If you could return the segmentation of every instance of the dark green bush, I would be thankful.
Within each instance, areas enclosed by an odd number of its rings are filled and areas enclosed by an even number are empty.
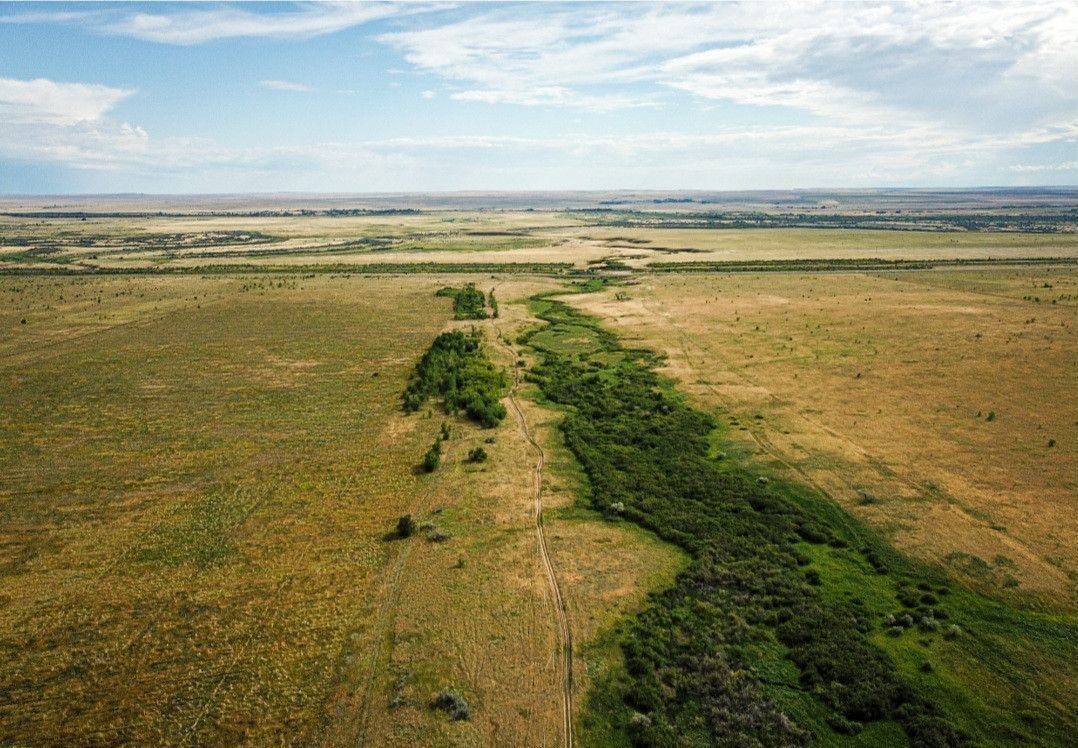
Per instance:
[[[471,708],[461,694],[453,688],[445,688],[440,691],[431,702],[431,707],[445,712],[451,720],[456,721],[470,720],[472,716]]]
[[[424,471],[428,473],[434,472],[440,466],[441,452],[441,440],[436,440],[429,450],[425,453],[422,464]]]
[[[468,283],[460,288],[444,287],[438,290],[435,295],[442,297],[449,297],[454,299],[454,318],[460,320],[475,319],[486,319],[488,315],[485,310],[486,300],[484,294],[475,287],[474,283]]]
[[[416,530],[416,524],[411,515],[403,515],[398,520],[396,528],[397,535],[402,538],[407,538],[413,535]]]

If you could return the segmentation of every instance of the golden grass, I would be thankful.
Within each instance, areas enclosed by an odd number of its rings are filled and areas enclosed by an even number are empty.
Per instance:
[[[785,274],[652,278],[628,290],[629,299],[618,301],[612,292],[575,299],[583,307],[606,318],[618,332],[669,355],[667,370],[697,402],[719,413],[743,452],[819,486],[853,512],[886,532],[900,549],[945,567],[972,586],[996,595],[1074,608],[1078,578],[1076,496],[1078,492],[1075,390],[1078,362],[1075,341],[1077,274],[1070,269],[865,274]]]
[[[450,316],[449,301],[433,297],[435,288],[464,278],[138,277],[3,279],[0,286],[6,312],[0,323],[0,432],[6,448],[0,456],[0,639],[5,660],[0,732],[16,742],[57,744],[110,743],[227,745],[279,743],[423,745],[553,744],[560,733],[554,614],[536,548],[529,477],[534,457],[511,419],[492,432],[434,413],[400,414],[399,396],[415,361]],[[548,481],[548,528],[579,643],[641,600],[646,586],[674,568],[670,550],[627,528],[556,514],[575,498],[554,462]],[[492,341],[496,325],[511,339],[527,320],[526,307],[511,302],[553,287],[552,281],[491,280],[497,284],[503,319],[483,323]],[[450,684],[465,693],[476,714],[471,722],[453,723],[427,707],[433,692]],[[451,535],[445,543],[386,540],[385,535],[406,511]],[[453,426],[441,469],[431,476],[413,470],[444,418]],[[529,418],[551,453],[558,451],[551,414],[525,401]],[[491,456],[481,467],[463,463],[467,450],[482,443]],[[578,666],[578,692],[588,684],[587,662]]]
[[[1078,256],[1078,248],[1073,235],[1061,234],[948,233],[872,230],[789,229],[664,229],[597,227],[545,229],[536,233],[552,238],[585,240],[593,246],[606,246],[608,255],[628,258],[631,264],[639,266],[652,262],[875,258],[892,259],[1071,257]]]

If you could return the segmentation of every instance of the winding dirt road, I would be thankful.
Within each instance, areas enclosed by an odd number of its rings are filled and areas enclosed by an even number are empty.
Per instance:
[[[534,470],[534,513],[538,547],[555,607],[560,635],[562,654],[562,712],[564,744],[567,748],[573,747],[572,702],[572,637],[565,605],[549,551],[543,524],[542,472],[545,464],[545,453],[530,431],[525,415],[516,398],[516,392],[520,383],[520,365],[516,352],[503,336],[500,328],[495,327],[498,343],[507,350],[512,358],[512,385],[509,395],[509,400],[523,435],[535,451],[537,458]]]

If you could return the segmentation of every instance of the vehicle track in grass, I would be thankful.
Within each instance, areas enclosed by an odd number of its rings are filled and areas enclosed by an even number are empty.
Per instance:
[[[521,432],[536,453],[536,463],[533,470],[534,486],[534,514],[538,548],[555,608],[561,643],[561,665],[562,677],[561,700],[563,743],[566,748],[573,748],[572,699],[572,637],[566,607],[548,547],[543,520],[542,480],[545,463],[545,451],[531,433],[526,417],[515,395],[520,383],[520,364],[516,351],[504,337],[500,328],[494,325],[497,341],[511,356],[512,385],[508,396]]]

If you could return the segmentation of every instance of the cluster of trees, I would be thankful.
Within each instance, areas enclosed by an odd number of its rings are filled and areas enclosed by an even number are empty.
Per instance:
[[[488,315],[486,309],[486,298],[482,291],[478,290],[473,283],[468,283],[460,288],[444,287],[436,291],[436,296],[449,297],[454,299],[454,317],[458,320],[475,320],[486,319]]]
[[[767,482],[723,469],[709,455],[709,435],[715,426],[711,416],[688,407],[662,387],[649,353],[623,350],[612,335],[562,303],[543,300],[538,314],[549,323],[546,331],[579,338],[582,327],[594,336],[594,350],[607,356],[571,355],[537,345],[543,360],[530,376],[549,400],[569,407],[561,426],[567,444],[586,471],[595,508],[636,522],[689,552],[691,562],[670,589],[653,597],[622,640],[630,682],[621,693],[628,709],[627,729],[637,745],[802,745],[813,739],[811,730],[793,720],[770,699],[755,668],[761,649],[779,646],[801,675],[788,686],[812,694],[827,715],[826,724],[837,733],[853,734],[869,721],[894,720],[903,726],[913,746],[944,748],[963,745],[966,737],[902,682],[890,657],[866,638],[874,623],[859,604],[824,600],[818,573],[810,581],[804,571],[810,560],[797,547],[802,542],[846,545],[840,528],[827,525],[827,515],[814,515]]]
[[[404,412],[416,412],[430,397],[442,396],[446,412],[453,414],[461,412],[484,428],[491,428],[499,424],[506,416],[506,408],[500,401],[509,384],[507,374],[492,363],[482,346],[482,334],[473,328],[469,333],[457,330],[440,334],[419,362],[403,395]]]

